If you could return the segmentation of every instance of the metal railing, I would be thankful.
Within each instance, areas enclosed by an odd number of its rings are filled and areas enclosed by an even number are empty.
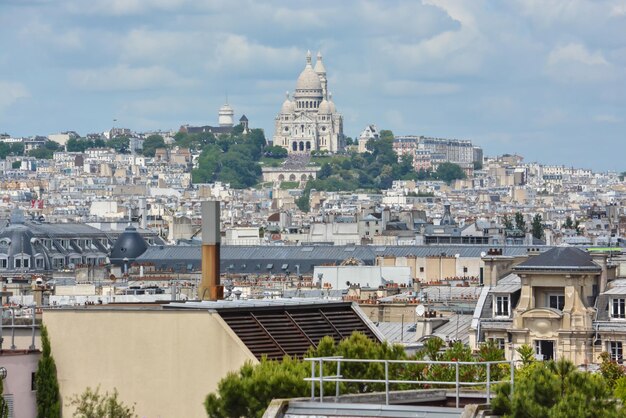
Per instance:
[[[441,385],[454,386],[455,390],[456,407],[459,408],[460,402],[460,390],[462,386],[486,386],[486,402],[489,404],[491,399],[491,385],[509,382],[513,393],[515,368],[514,361],[463,362],[459,361],[441,361],[407,360],[356,359],[350,359],[339,356],[307,358],[303,359],[311,363],[311,377],[303,380],[311,382],[311,400],[315,400],[315,391],[316,381],[319,385],[319,402],[324,403],[324,382],[335,382],[335,397],[340,396],[340,383],[379,383],[385,385],[385,404],[389,406],[390,390],[390,384],[414,384]],[[408,365],[413,364],[422,364],[426,366],[441,365],[455,366],[455,381],[414,380],[399,380],[390,378],[389,369],[390,364]],[[341,363],[378,363],[384,365],[384,379],[344,378],[341,373]],[[486,366],[486,376],[485,381],[460,381],[460,366]],[[491,366],[500,364],[508,364],[510,368],[510,379],[494,381],[491,380]],[[336,363],[336,375],[324,376],[324,363]]]
[[[3,322],[4,318],[4,311],[7,310],[12,313],[10,314],[11,322],[11,343],[10,350],[16,350],[17,348],[15,344],[15,330],[18,328],[31,328],[32,334],[32,340],[28,350],[36,350],[35,341],[36,330],[37,326],[36,321],[37,308],[35,304],[29,305],[22,307],[15,306],[5,307],[0,304],[0,351],[2,351],[2,347],[4,340],[4,326]],[[30,310],[31,317],[27,319],[33,319],[30,325],[15,325],[16,311],[22,311],[26,310]]]

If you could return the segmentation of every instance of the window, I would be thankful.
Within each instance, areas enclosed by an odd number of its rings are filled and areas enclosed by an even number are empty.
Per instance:
[[[623,346],[621,341],[612,341],[608,343],[608,350],[611,356],[611,360],[619,362],[621,362],[623,358]]]
[[[424,267],[420,267],[419,270],[422,274],[424,271]]]
[[[501,296],[496,296],[495,303],[495,310],[494,315],[497,316],[508,316],[510,315],[509,308],[509,296],[507,295],[503,295]]]
[[[622,319],[626,318],[626,299],[622,298],[616,298],[611,300],[611,317],[614,318],[618,318]]]
[[[0,258],[0,268],[3,269],[7,269],[8,267],[8,259],[6,258]]]
[[[505,350],[505,346],[506,340],[503,338],[490,338],[488,339],[494,341],[497,347],[502,350]]]
[[[503,338],[496,338],[495,340],[497,345],[499,349],[504,350],[505,350],[505,341],[507,341]]]
[[[548,296],[549,302],[548,306],[551,308],[559,310],[563,310],[565,299],[564,295],[550,295]]]

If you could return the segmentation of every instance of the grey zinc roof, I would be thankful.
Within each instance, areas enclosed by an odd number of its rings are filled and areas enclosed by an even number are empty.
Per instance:
[[[532,257],[516,266],[514,270],[520,271],[537,270],[564,270],[601,271],[601,267],[592,261],[591,255],[586,251],[573,247],[555,247],[536,256]]]
[[[491,293],[512,293],[516,291],[521,289],[521,280],[519,276],[513,273],[511,273],[502,279],[498,281],[497,285],[491,289]]]
[[[448,322],[440,326],[434,330],[433,334],[445,340],[448,339],[453,340],[460,339],[465,344],[469,344],[469,330],[471,323],[472,315],[451,315]]]
[[[603,293],[605,295],[626,295],[626,286],[616,286],[618,287],[614,287],[608,290]]]
[[[411,323],[410,322],[409,318],[404,324],[400,322],[380,322],[376,324],[377,328],[384,336],[387,341],[391,343],[407,343],[416,341],[416,323]]]
[[[312,272],[314,267],[320,265],[336,265],[349,258],[355,258],[370,266],[375,264],[376,257],[383,256],[408,257],[421,257],[445,255],[464,257],[479,257],[494,247],[475,245],[434,245],[410,246],[318,245],[320,246],[304,245],[300,246],[221,246],[221,271],[235,273],[282,273],[287,270],[294,274],[298,271],[302,274]],[[201,246],[150,246],[146,252],[135,260],[140,263],[151,263],[169,268],[190,264],[195,269],[200,268]],[[529,246],[506,246],[501,248],[504,256],[517,256],[527,254]],[[287,263],[286,269],[281,268]]]

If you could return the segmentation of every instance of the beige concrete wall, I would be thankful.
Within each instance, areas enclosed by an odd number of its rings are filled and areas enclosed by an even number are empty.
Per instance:
[[[121,400],[127,404],[136,404],[136,413],[142,417],[206,417],[203,402],[207,394],[215,390],[220,379],[230,371],[236,370],[248,360],[257,361],[217,314],[201,311],[80,309],[76,310],[45,310],[43,320],[49,331],[53,354],[56,361],[61,394],[65,403],[72,394],[83,392],[87,386],[94,388],[101,384],[102,391],[117,388]],[[69,417],[73,412],[71,408],[64,407],[62,416]]]

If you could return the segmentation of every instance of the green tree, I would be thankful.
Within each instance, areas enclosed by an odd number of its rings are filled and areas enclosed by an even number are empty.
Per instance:
[[[11,146],[8,144],[4,142],[0,142],[0,159],[5,159],[7,155],[9,155],[11,151]]]
[[[571,216],[568,215],[566,218],[565,223],[564,221],[563,227],[566,229],[572,229],[574,228],[574,224],[572,219]]]
[[[9,411],[9,407],[3,396],[3,379],[0,379],[0,418],[8,418]]]
[[[107,143],[109,147],[113,148],[118,153],[127,153],[131,150],[129,149],[130,145],[130,141],[128,137],[124,136],[120,136],[113,138],[109,139],[108,143]]]
[[[46,326],[42,326],[40,332],[42,348],[42,354],[38,364],[35,381],[37,412],[37,418],[56,418],[61,416],[61,404],[57,376],[56,365],[53,357],[51,353],[51,348]]]
[[[311,364],[286,356],[280,361],[263,358],[258,365],[246,364],[237,372],[230,373],[219,382],[217,393],[211,393],[206,397],[205,406],[208,416],[212,418],[241,417],[261,417],[272,399],[283,398],[303,397],[310,394],[310,383],[303,380],[311,374]],[[316,349],[311,348],[305,357],[337,356],[358,359],[401,359],[406,357],[402,347],[379,343],[371,340],[356,331],[348,338],[336,343],[332,338],[327,336],[321,339]],[[362,379],[384,379],[384,366],[380,363],[343,363],[342,374],[345,378]],[[384,384],[358,383],[340,383],[340,393],[357,393],[367,391],[384,389]],[[327,375],[333,374],[335,364],[326,364],[323,372]],[[334,388],[334,383],[328,383],[327,394]]]
[[[510,395],[510,384],[504,384],[497,389],[497,395],[493,402],[494,413],[511,417],[539,418],[544,417],[554,418],[597,417],[613,417],[623,414],[612,395],[611,389],[602,376],[576,370],[576,366],[564,359],[557,361],[534,362],[516,374],[515,391]]]
[[[19,161],[13,161],[12,165],[12,169],[20,169],[21,165],[21,161],[17,160]]]
[[[380,133],[380,138],[381,140],[392,141],[394,140],[394,135],[392,131],[390,130],[381,130]]]
[[[505,214],[503,218],[503,223],[504,229],[508,230],[512,230],[513,228],[513,223],[511,219],[508,215]]]
[[[526,232],[526,225],[523,214],[520,212],[516,212],[515,215],[515,227],[522,232]]]
[[[100,387],[96,387],[95,391],[88,387],[82,394],[74,394],[70,399],[68,406],[73,406],[75,410],[72,416],[75,418],[133,418],[137,417],[134,406],[128,407],[118,399],[118,390],[114,389],[112,395],[107,392],[100,394]]]
[[[69,140],[66,143],[66,148],[67,152],[84,152],[85,148],[84,145],[85,141],[82,141],[77,138],[72,138],[67,139]]]
[[[266,157],[278,159],[282,159],[287,158],[288,154],[288,151],[283,147],[275,145],[273,145],[264,148],[264,154]]]
[[[437,179],[444,181],[449,184],[453,181],[459,179],[465,179],[466,176],[461,167],[457,164],[447,162],[440,164],[437,168],[436,173]]]
[[[52,159],[54,151],[44,147],[42,148],[36,148],[29,151],[28,154],[31,158],[32,157],[40,159]]]
[[[534,362],[535,360],[535,351],[532,346],[528,345],[529,344],[525,344],[516,349],[516,350],[520,356],[523,365],[526,366]]]
[[[303,212],[309,212],[310,210],[310,196],[309,192],[307,192],[302,194],[299,198],[297,198],[295,202],[298,208]]]
[[[610,353],[606,352],[602,352],[600,355],[601,364],[600,365],[600,372],[603,377],[607,383],[611,388],[614,388],[617,380],[625,376],[626,369],[615,361],[611,359]]]
[[[19,156],[23,156],[25,151],[25,147],[23,143],[19,142],[15,142],[10,145],[10,152],[12,155]]]
[[[544,227],[542,223],[542,218],[540,214],[535,214],[535,215],[532,220],[531,227],[531,232],[534,238],[538,239],[542,239],[544,235]]]
[[[324,163],[318,173],[318,177],[319,179],[323,179],[327,178],[333,174],[333,171],[331,165],[327,163]]]
[[[54,141],[50,140],[49,140],[45,142],[45,148],[52,151],[56,151],[60,149],[61,148],[60,144]]]
[[[149,136],[144,140],[142,152],[144,156],[149,157],[155,157],[155,152],[157,148],[162,148],[166,147],[164,139],[161,135],[154,134]]]

